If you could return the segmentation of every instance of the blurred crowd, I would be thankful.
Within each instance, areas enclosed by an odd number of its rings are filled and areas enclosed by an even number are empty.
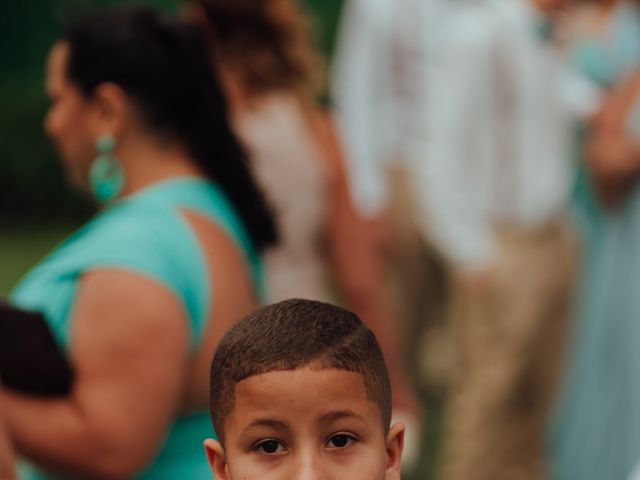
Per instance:
[[[406,474],[448,480],[630,480],[640,461],[640,252],[640,4],[631,0],[343,0],[332,61],[325,66],[314,44],[315,23],[308,5],[292,0],[189,0],[179,15],[206,34],[232,132],[244,149],[257,190],[243,199],[243,172],[221,174],[220,167],[203,168],[208,177],[223,184],[231,205],[247,225],[260,216],[262,224],[225,242],[197,215],[186,218],[205,247],[206,262],[214,280],[231,285],[217,296],[214,324],[223,326],[257,305],[295,297],[340,302],[357,313],[377,335],[389,367],[394,396],[394,416],[407,424]],[[208,150],[191,131],[204,126],[195,113],[191,123],[161,123],[176,112],[143,104],[151,95],[129,105],[107,88],[102,104],[118,121],[119,144],[98,153],[123,158],[126,194],[134,177],[142,186],[171,177],[198,174],[198,162],[184,161],[172,142],[153,152],[166,156],[166,163],[152,175],[127,160],[150,151],[125,113],[141,107],[140,118],[156,114],[150,126],[196,145],[191,155]],[[29,435],[28,416],[47,426],[47,414],[9,392],[0,404],[6,411],[7,443],[0,423],[0,459],[17,454],[73,473],[75,457]],[[93,144],[76,141],[58,115],[47,119],[47,128],[73,176],[82,177],[83,148],[93,155]],[[208,349],[195,362],[179,400],[198,410],[203,396],[191,383],[211,355]],[[106,277],[80,290],[85,311],[109,306],[96,300],[102,287],[130,279]],[[33,288],[28,279],[11,300],[32,307]],[[138,288],[172,308],[163,294],[131,280],[130,292]],[[263,201],[272,213],[273,229],[264,210],[254,213],[246,198]],[[262,268],[246,267],[242,253],[261,256]],[[210,350],[222,334],[199,332]],[[222,156],[235,151],[233,145],[208,152]],[[61,68],[50,58],[49,76]],[[215,260],[219,251],[226,252],[228,262]],[[79,79],[84,67],[72,63]],[[51,461],[56,452],[69,460]],[[200,201],[186,194],[188,206]],[[327,89],[329,102],[318,101]]]
[[[448,0],[350,1],[344,5],[337,53],[332,72],[333,100],[355,207],[376,226],[370,236],[377,237],[382,224],[389,245],[386,267],[395,284],[396,314],[426,399],[426,418],[441,406],[444,416],[439,472],[445,479],[627,479],[638,459],[639,424],[635,337],[640,313],[635,287],[638,269],[636,180],[638,171],[638,133],[640,20],[638,3],[627,1],[498,0],[469,2]]]

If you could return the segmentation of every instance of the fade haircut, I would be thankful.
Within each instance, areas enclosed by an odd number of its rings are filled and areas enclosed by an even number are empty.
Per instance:
[[[382,353],[374,335],[355,314],[345,309],[326,303],[308,300],[292,299],[261,308],[240,320],[223,338],[213,359],[210,380],[210,408],[213,424],[220,441],[224,443],[224,423],[234,409],[235,387],[238,382],[253,376],[275,371],[296,370],[305,367],[321,369],[337,369],[357,373],[362,376],[368,399],[378,405],[386,435],[391,419],[391,391],[389,377]]]

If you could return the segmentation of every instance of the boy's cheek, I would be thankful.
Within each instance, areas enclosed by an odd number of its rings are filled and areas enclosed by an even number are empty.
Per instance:
[[[284,478],[281,474],[283,466],[287,461],[282,456],[273,457],[265,455],[260,455],[254,452],[230,448],[227,453],[229,478],[223,480],[268,480]]]
[[[229,468],[230,477],[226,480],[283,480],[288,478],[282,461],[278,462],[267,461],[250,455],[243,455],[232,459]]]
[[[265,458],[255,455],[241,455],[237,457],[229,456],[229,477],[216,480],[289,480],[297,478],[321,478],[325,480],[386,480],[385,471],[386,461],[375,451],[366,452],[361,450],[357,455],[339,454],[320,454],[314,459],[305,461],[288,454],[274,458]]]

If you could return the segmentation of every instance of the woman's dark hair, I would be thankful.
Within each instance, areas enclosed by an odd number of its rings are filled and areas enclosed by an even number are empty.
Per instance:
[[[101,83],[112,82],[121,87],[136,106],[146,127],[152,131],[184,143],[201,169],[222,188],[237,211],[258,251],[274,243],[277,238],[275,223],[264,198],[251,173],[247,156],[231,129],[228,119],[226,102],[205,41],[198,28],[148,7],[136,6],[120,6],[101,9],[78,19],[68,29],[65,38],[71,48],[67,73],[69,80],[80,88],[88,98]]]

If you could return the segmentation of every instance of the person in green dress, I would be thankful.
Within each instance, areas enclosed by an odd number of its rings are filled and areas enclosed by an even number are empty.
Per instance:
[[[587,6],[580,16],[570,39],[569,51],[575,65],[602,88],[605,97],[601,111],[589,127],[584,144],[585,157],[574,201],[574,208],[582,231],[584,256],[576,302],[574,324],[564,377],[549,431],[550,480],[623,480],[628,478],[639,459],[640,421],[638,410],[640,399],[639,367],[640,363],[640,304],[637,290],[640,279],[640,259],[638,245],[640,240],[639,137],[640,80],[637,73],[640,69],[640,8],[637,1],[602,0]]]
[[[191,479],[211,478],[201,442],[212,435],[208,411],[208,377],[210,362],[219,339],[235,321],[261,303],[260,251],[277,240],[273,219],[247,167],[247,160],[228,123],[224,98],[204,42],[197,28],[145,7],[111,7],[79,19],[50,52],[46,88],[52,103],[44,125],[61,155],[69,181],[104,204],[99,214],[66,240],[26,276],[10,296],[15,307],[43,313],[54,337],[76,370],[72,392],[65,397],[42,398],[2,389],[3,417],[13,445],[31,464],[22,474],[27,479],[83,478]]]

